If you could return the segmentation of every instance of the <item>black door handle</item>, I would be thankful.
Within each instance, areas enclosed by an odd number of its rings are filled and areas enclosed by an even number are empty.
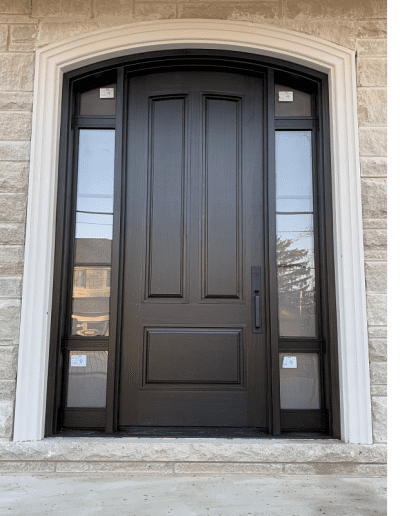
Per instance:
[[[262,288],[261,266],[251,266],[251,273],[252,281],[251,279],[252,295],[251,301],[252,303],[252,327],[253,333],[262,333],[261,317],[262,303],[261,304],[262,295],[261,286]]]

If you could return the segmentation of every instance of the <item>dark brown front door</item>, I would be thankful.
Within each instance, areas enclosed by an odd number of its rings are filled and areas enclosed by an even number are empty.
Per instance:
[[[126,209],[119,426],[190,426],[267,427],[266,335],[264,278],[263,83],[260,77],[220,72],[178,71],[129,78],[128,98]],[[262,281],[252,279],[252,268]]]

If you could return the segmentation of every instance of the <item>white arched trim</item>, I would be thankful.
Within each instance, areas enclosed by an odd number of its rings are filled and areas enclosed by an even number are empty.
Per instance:
[[[354,52],[318,38],[274,27],[250,23],[210,20],[179,20],[143,22],[114,28],[108,28],[49,45],[36,51],[33,120],[22,303],[14,434],[14,441],[32,441],[43,439],[47,379],[54,253],[58,156],[61,110],[62,73],[90,64],[123,55],[159,50],[185,48],[208,48],[241,51],[278,58],[303,65],[328,74],[329,80],[335,252],[335,264],[340,371],[341,435],[345,442],[368,444],[372,442],[372,431],[362,233],[362,223],[357,123],[355,58]]]

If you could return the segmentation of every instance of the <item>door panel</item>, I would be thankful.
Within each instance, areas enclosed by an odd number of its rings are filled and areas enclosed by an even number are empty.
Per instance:
[[[125,244],[119,424],[123,426],[217,426],[266,427],[266,324],[262,310],[261,333],[252,333],[251,267],[264,265],[263,192],[263,84],[261,78],[230,73],[196,71],[153,74],[129,78]]]

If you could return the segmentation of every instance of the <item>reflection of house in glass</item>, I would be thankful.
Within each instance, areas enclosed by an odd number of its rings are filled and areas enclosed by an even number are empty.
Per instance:
[[[74,273],[72,319],[72,334],[84,336],[109,336],[109,301],[111,281],[111,269],[110,265],[111,249],[111,240],[107,239],[87,238],[83,239],[76,239],[76,251]]]

